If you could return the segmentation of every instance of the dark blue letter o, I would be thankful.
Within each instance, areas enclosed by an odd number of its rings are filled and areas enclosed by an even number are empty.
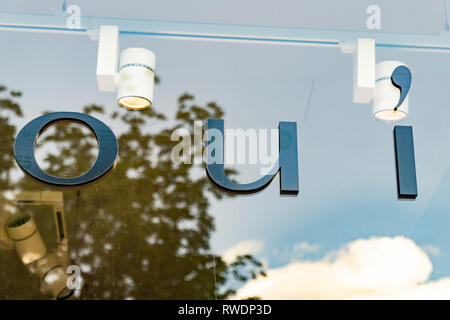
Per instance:
[[[118,145],[116,137],[109,127],[99,120],[86,114],[71,112],[55,112],[38,117],[30,122],[18,133],[14,146],[15,159],[22,170],[38,180],[48,184],[59,186],[76,186],[86,184],[94,181],[100,178],[114,167],[115,162],[118,152]],[[98,144],[98,156],[93,166],[85,173],[79,177],[64,178],[51,175],[43,171],[39,166],[36,161],[34,153],[35,149],[35,143],[40,135],[45,129],[59,121],[68,121],[80,123],[91,129],[96,137]]]

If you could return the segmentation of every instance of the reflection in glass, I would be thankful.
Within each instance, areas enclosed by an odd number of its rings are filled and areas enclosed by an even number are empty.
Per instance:
[[[14,244],[17,252],[23,263],[27,265],[41,259],[47,252],[45,245],[41,237],[34,220],[28,213],[20,213],[10,217],[5,224],[9,235]]]
[[[62,192],[24,192],[16,195],[15,200],[18,212],[10,215],[6,222],[6,229],[22,262],[31,273],[38,275],[41,280],[41,292],[44,294],[50,294],[57,299],[65,299],[71,296],[74,290],[67,288],[68,274],[65,272],[69,264],[69,252],[68,243],[66,237],[66,230],[63,203],[63,196]],[[47,249],[41,236],[34,218],[28,213],[23,211],[25,206],[41,206],[43,205],[50,205],[53,209],[57,238],[58,248],[57,252],[47,254]]]
[[[74,294],[78,299],[223,299],[231,296],[238,285],[264,273],[262,264],[250,255],[236,257],[235,261],[225,262],[221,257],[210,252],[210,237],[215,227],[210,211],[210,196],[220,199],[225,195],[214,188],[204,176],[193,174],[196,167],[184,164],[178,165],[171,161],[171,149],[179,142],[171,140],[171,132],[181,126],[191,128],[194,121],[223,117],[223,110],[215,103],[211,102],[204,106],[196,104],[192,95],[184,94],[178,98],[179,105],[172,124],[158,131],[149,132],[151,120],[165,123],[166,116],[152,109],[147,112],[138,114],[119,108],[107,116],[103,107],[95,105],[86,106],[82,112],[95,116],[102,114],[104,123],[119,123],[121,130],[116,132],[119,144],[119,156],[116,168],[96,183],[63,191],[68,230],[61,229],[57,234],[71,239],[70,259],[72,264],[80,267],[84,286]],[[97,144],[90,134],[75,126],[58,125],[41,137],[37,148],[45,151],[42,157],[47,173],[57,176],[77,176],[87,171],[95,160]],[[0,108],[9,116],[0,119],[0,190],[32,190],[41,192],[52,188],[25,175],[16,181],[9,177],[17,168],[14,160],[13,147],[16,130],[14,118],[22,115],[17,96],[3,88],[0,92]],[[39,278],[26,270],[14,250],[0,251],[0,298],[11,299],[43,299]],[[51,266],[56,266],[54,257],[48,254],[35,263],[33,271],[43,277],[42,288],[55,297],[69,295],[65,291],[57,293],[62,286],[62,269],[55,268],[50,272]],[[35,220],[48,252],[63,252],[68,259],[70,253],[61,246],[51,247],[51,241],[48,237],[58,225],[57,220],[45,219],[48,206],[26,206],[22,209],[31,210],[30,214]],[[47,284],[57,283],[56,289],[47,289]],[[59,239],[57,243],[65,243]]]

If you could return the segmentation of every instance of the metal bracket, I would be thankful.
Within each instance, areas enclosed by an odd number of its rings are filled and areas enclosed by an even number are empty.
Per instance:
[[[112,25],[101,25],[99,32],[99,39],[97,63],[97,69],[96,71],[98,87],[100,91],[116,91],[118,80],[118,72],[117,72],[119,48],[119,30],[118,26]]]
[[[358,38],[355,42],[349,41],[340,42],[341,53],[350,53],[354,55],[353,66],[353,103],[370,103],[374,96],[375,92],[375,39]]]

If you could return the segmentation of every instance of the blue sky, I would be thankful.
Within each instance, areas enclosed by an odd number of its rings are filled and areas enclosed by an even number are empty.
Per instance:
[[[370,105],[352,104],[352,56],[342,54],[335,48],[265,45],[259,44],[158,39],[128,36],[120,39],[121,48],[144,47],[156,52],[156,69],[163,82],[155,91],[155,109],[173,115],[178,95],[186,92],[193,93],[199,102],[217,101],[226,111],[225,126],[231,128],[277,128],[279,121],[297,121],[299,133],[300,193],[298,197],[280,197],[278,178],[264,191],[255,195],[214,202],[210,212],[215,216],[217,229],[212,240],[213,249],[218,253],[243,241],[254,240],[264,244],[257,254],[268,262],[268,268],[276,268],[291,263],[292,249],[298,243],[317,245],[317,249],[305,252],[302,258],[316,260],[352,241],[373,237],[402,236],[413,240],[418,246],[439,248],[439,253],[429,254],[433,267],[432,280],[450,276],[450,218],[448,194],[450,190],[450,132],[449,83],[450,75],[449,53],[421,52],[377,48],[377,60],[399,60],[409,65],[413,74],[409,117],[399,124],[413,126],[414,133],[419,195],[415,201],[397,201],[392,125],[373,121]],[[74,1],[67,3],[79,5],[83,15],[170,20],[365,30],[367,5],[376,4],[381,8],[382,31],[437,34],[444,29],[443,1],[330,1],[147,1],[127,1],[126,5],[112,6],[110,1]],[[22,105],[28,117],[17,122],[21,126],[45,110],[80,111],[82,106],[92,103],[103,104],[108,110],[116,108],[115,93],[98,92],[95,75],[97,42],[83,36],[0,31],[0,82],[23,91]],[[61,1],[11,1],[0,2],[0,12],[22,12],[51,13],[60,10]],[[235,166],[241,172],[240,181],[250,181],[256,177],[257,168],[250,166]],[[306,121],[303,117],[313,80],[315,84]],[[121,130],[111,124],[113,130]]]

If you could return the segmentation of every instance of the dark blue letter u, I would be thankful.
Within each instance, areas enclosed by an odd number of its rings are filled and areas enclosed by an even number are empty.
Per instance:
[[[278,169],[271,174],[265,175],[253,183],[241,184],[235,183],[228,178],[225,172],[224,163],[224,121],[219,119],[207,119],[207,146],[213,142],[210,132],[215,129],[223,137],[215,150],[215,160],[211,161],[211,153],[207,152],[206,167],[207,174],[212,183],[222,190],[234,194],[248,194],[257,192],[263,189],[272,181],[276,174],[280,171],[280,194],[298,195],[299,190],[298,167],[297,134],[296,122],[279,122],[279,150]]]

